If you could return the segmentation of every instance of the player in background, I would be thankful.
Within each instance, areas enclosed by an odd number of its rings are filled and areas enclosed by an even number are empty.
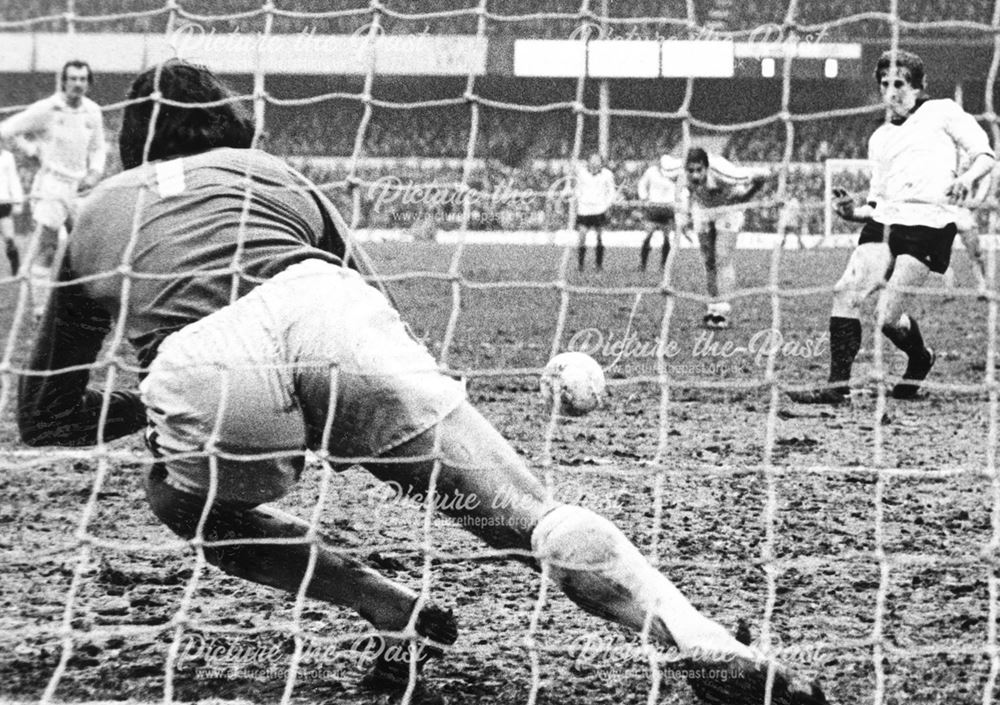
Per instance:
[[[795,236],[799,250],[806,249],[805,237],[809,234],[809,219],[799,198],[791,194],[781,206],[778,213],[778,231],[783,237],[783,247],[789,236]]]
[[[664,154],[656,164],[649,167],[639,180],[637,189],[639,198],[645,205],[646,233],[640,249],[640,270],[645,271],[651,249],[651,243],[654,233],[659,231],[663,237],[660,266],[663,269],[671,248],[670,235],[674,225],[674,214],[677,207],[677,181],[683,173],[683,164],[680,160]]]
[[[828,387],[789,394],[795,402],[837,404],[848,398],[852,367],[862,341],[861,306],[871,293],[887,284],[883,295],[882,332],[895,346],[907,354],[908,362],[901,381],[890,392],[897,399],[913,399],[936,360],[933,350],[926,345],[916,319],[904,311],[909,295],[900,289],[921,287],[931,273],[945,274],[965,201],[994,166],[995,156],[985,131],[951,99],[931,99],[924,93],[925,71],[921,57],[908,51],[884,52],[878,60],[874,74],[887,109],[886,122],[873,133],[867,145],[873,173],[867,203],[858,206],[844,189],[835,189],[835,209],[842,218],[863,224],[857,246],[835,288],[829,327],[831,356]],[[966,169],[957,171],[962,153],[969,155]]]
[[[72,228],[78,206],[78,191],[92,188],[100,179],[105,169],[106,153],[103,119],[100,107],[86,96],[93,83],[93,74],[87,62],[72,59],[63,66],[60,78],[60,91],[31,105],[25,110],[0,123],[0,143],[5,142],[38,160],[39,167],[30,192],[32,215],[35,225],[26,254],[32,285],[32,295],[36,316],[42,313],[52,278],[52,269],[59,246],[60,232],[63,227]]]
[[[710,702],[762,702],[768,678],[768,659],[698,611],[613,523],[589,510],[555,502],[510,444],[469,404],[463,384],[441,373],[425,348],[411,337],[388,300],[343,262],[365,263],[340,215],[319,189],[281,160],[251,148],[254,124],[209,70],[174,60],[145,71],[132,83],[123,117],[119,151],[125,171],[103,182],[86,201],[62,266],[60,287],[54,289],[19,389],[18,422],[23,441],[32,445],[88,445],[133,433],[145,427],[154,461],[146,489],[154,513],[182,538],[205,538],[204,557],[229,574],[296,594],[309,573],[308,597],[352,608],[390,638],[409,638],[434,649],[457,640],[457,627],[452,614],[339,550],[333,539],[312,535],[309,524],[266,505],[289,492],[304,469],[306,449],[322,452],[339,470],[360,463],[375,476],[422,498],[433,488],[436,504],[486,542],[537,569],[547,564],[549,576],[584,610],[645,633],[662,644],[678,646],[691,662],[691,686]],[[89,373],[111,328],[122,321],[146,372],[138,392],[88,390]],[[773,681],[774,702],[813,705],[827,702],[819,689],[779,666]],[[377,681],[407,681],[411,662],[382,653],[375,667]],[[195,109],[161,103],[150,137],[154,93],[174,103],[212,104]],[[257,541],[213,547],[212,540],[244,538]],[[142,277],[98,276],[119,271],[123,264]],[[424,648],[413,668],[433,653]]]
[[[597,271],[602,270],[604,257],[603,230],[608,221],[608,211],[618,195],[613,173],[604,164],[602,157],[595,153],[590,156],[585,167],[577,169],[575,187],[576,210],[575,227],[578,233],[578,270],[583,271],[586,257],[586,239],[589,232],[594,231],[596,236],[595,259]]]
[[[20,268],[20,257],[18,248],[15,238],[15,230],[12,215],[20,214],[23,207],[24,193],[13,155],[0,144],[0,235],[4,243],[5,253],[9,263],[12,276],[16,275]]]
[[[734,260],[737,238],[744,225],[745,213],[738,205],[750,200],[763,186],[770,174],[748,168],[736,166],[720,155],[709,156],[703,148],[692,148],[687,154],[685,161],[687,182],[681,198],[686,221],[696,234],[705,265],[707,289],[712,299],[703,318],[703,325],[708,328],[725,329],[730,327],[731,299],[736,287]]]
[[[958,232],[958,236],[962,241],[965,250],[973,265],[973,270],[976,280],[977,288],[982,292],[986,287],[986,263],[979,239],[978,215],[988,198],[993,184],[992,173],[986,177],[982,178],[976,186],[974,193],[967,198],[962,209],[957,214],[956,225]],[[954,268],[950,266],[943,276],[945,289],[953,289],[955,285]],[[963,171],[970,165],[966,157],[958,171]]]

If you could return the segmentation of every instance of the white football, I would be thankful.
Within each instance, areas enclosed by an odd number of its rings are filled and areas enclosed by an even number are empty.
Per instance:
[[[604,373],[599,364],[587,354],[580,352],[564,352],[555,356],[548,362],[543,370],[540,381],[541,394],[549,408],[556,404],[558,413],[569,416],[581,416],[595,409],[601,404],[605,391],[606,383]]]

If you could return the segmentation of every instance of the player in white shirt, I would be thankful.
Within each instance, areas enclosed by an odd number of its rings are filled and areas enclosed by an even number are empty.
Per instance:
[[[647,265],[654,233],[658,231],[662,234],[661,270],[663,268],[670,251],[670,232],[673,227],[678,194],[677,182],[684,170],[684,165],[680,160],[664,154],[655,165],[651,165],[640,178],[637,189],[639,199],[645,203],[646,232],[640,251],[640,269],[644,271]]]
[[[105,169],[106,151],[102,113],[98,105],[86,96],[94,78],[88,63],[73,59],[64,65],[61,75],[61,91],[34,104],[0,124],[0,142],[9,143],[38,160],[39,168],[32,185],[30,197],[35,227],[27,253],[28,264],[31,268],[33,302],[38,316],[44,308],[54,260],[58,249],[60,229],[71,228],[78,206],[78,191],[91,188],[99,181]]]
[[[11,275],[16,275],[20,267],[20,260],[19,251],[14,236],[15,235],[12,214],[20,214],[24,198],[24,193],[13,155],[0,146],[0,235],[4,242],[5,252],[10,265]]]
[[[734,257],[737,238],[743,227],[745,212],[738,205],[751,199],[765,183],[768,173],[744,167],[738,167],[719,155],[712,155],[711,160],[703,148],[693,148],[688,152],[685,162],[687,184],[681,198],[686,213],[685,220],[697,235],[701,252],[705,263],[708,294],[713,298],[702,321],[706,328],[728,329],[731,310],[731,299],[736,287]]]
[[[977,183],[992,170],[996,157],[982,128],[951,99],[930,100],[924,92],[924,63],[915,53],[900,51],[882,53],[874,72],[887,108],[887,121],[874,132],[868,143],[873,176],[867,204],[858,206],[844,190],[836,190],[836,209],[841,218],[864,223],[857,247],[835,288],[830,323],[831,355],[829,385],[824,388],[789,394],[797,402],[837,404],[847,400],[853,362],[861,343],[860,308],[869,295],[886,283],[882,333],[909,357],[906,371],[890,393],[897,399],[914,398],[936,359],[933,350],[926,346],[915,318],[904,311],[908,296],[904,290],[920,287],[932,272],[943,274],[948,268],[953,242],[969,196],[974,193]],[[959,170],[963,154],[968,156],[967,168]]]
[[[596,235],[596,267],[599,271],[603,268],[604,248],[602,236],[604,227],[607,223],[607,213],[616,198],[617,190],[612,172],[604,166],[602,158],[597,154],[592,154],[588,160],[586,168],[578,168],[576,176],[575,198],[576,202],[576,216],[574,225],[578,233],[578,269],[583,271],[586,255],[586,237],[589,231],[594,231]]]

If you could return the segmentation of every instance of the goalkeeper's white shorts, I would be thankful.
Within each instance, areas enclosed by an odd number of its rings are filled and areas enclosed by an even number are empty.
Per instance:
[[[432,428],[465,400],[465,385],[441,373],[425,346],[413,339],[385,297],[353,271],[316,259],[293,265],[236,302],[165,338],[140,388],[155,442],[149,444],[168,470],[168,482],[180,489],[205,496],[212,487],[218,499],[256,504],[280,498],[296,482],[304,464],[304,451],[327,449],[336,464],[377,457]]]

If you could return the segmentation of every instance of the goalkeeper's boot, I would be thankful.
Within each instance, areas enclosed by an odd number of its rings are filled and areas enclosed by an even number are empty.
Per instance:
[[[766,660],[757,661],[737,656],[732,656],[719,661],[692,660],[687,665],[688,681],[698,699],[711,705],[762,705],[766,702],[776,705],[829,705],[817,681],[810,681],[777,664],[773,664],[774,670],[770,701],[766,699],[769,664]]]
[[[901,382],[897,383],[892,390],[891,396],[896,399],[912,399],[916,397],[920,387],[919,383],[927,377],[936,360],[936,355],[931,348],[926,347],[920,355],[909,357],[907,366]]]
[[[850,391],[848,386],[840,384],[836,384],[836,386],[828,386],[800,391],[788,391],[786,392],[791,401],[802,404],[816,404],[839,405],[847,402],[850,398]]]
[[[393,690],[405,688],[410,678],[410,664],[414,654],[408,639],[381,639],[381,647],[375,657],[371,669],[364,679],[363,684],[370,688]],[[451,610],[446,610],[428,603],[421,610],[416,620],[415,629],[418,635],[433,643],[425,643],[424,639],[416,641],[416,668],[418,676],[428,659],[441,657],[444,653],[440,645],[449,646],[455,643],[458,635],[456,621]]]

